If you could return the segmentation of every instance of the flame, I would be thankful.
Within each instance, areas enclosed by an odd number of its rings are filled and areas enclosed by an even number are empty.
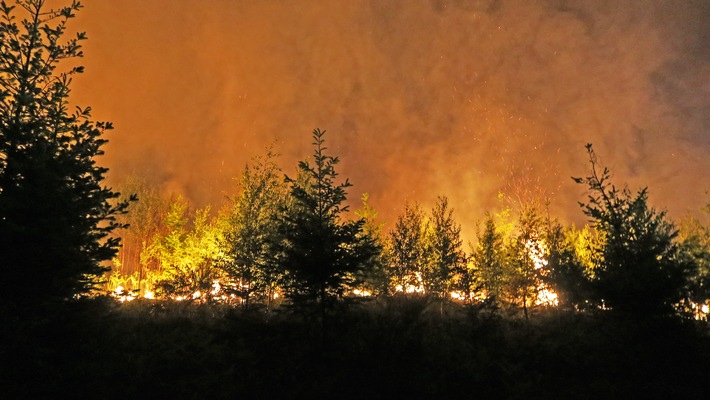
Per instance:
[[[363,297],[369,297],[373,294],[368,290],[354,289],[352,293],[356,296]]]
[[[531,239],[526,242],[525,247],[527,251],[530,258],[534,265],[536,270],[540,270],[548,265],[548,262],[546,258],[548,251],[547,245],[543,240],[535,239]]]
[[[543,288],[543,289],[539,291],[535,302],[536,305],[553,306],[558,306],[559,304],[558,295],[553,291],[547,288]]]

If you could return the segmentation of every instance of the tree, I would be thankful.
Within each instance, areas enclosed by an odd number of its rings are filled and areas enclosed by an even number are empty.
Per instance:
[[[210,206],[195,211],[191,228],[188,224],[190,217],[188,210],[188,203],[179,196],[171,201],[169,210],[165,219],[166,231],[158,233],[147,250],[145,261],[155,260],[160,266],[160,275],[156,287],[159,296],[172,296],[182,299],[205,298],[209,299],[213,289],[214,281],[219,279],[220,273],[216,266],[220,261],[222,251],[219,245],[222,233],[220,227],[219,220],[215,218],[210,219]]]
[[[410,288],[413,290],[422,286],[422,275],[424,260],[424,235],[425,229],[424,216],[420,206],[416,203],[412,205],[406,203],[402,214],[399,215],[393,230],[389,234],[387,245],[387,258],[389,262],[388,274],[391,284],[395,291],[400,290],[406,293]]]
[[[114,219],[126,209],[128,201],[115,202],[119,194],[102,185],[107,169],[96,165],[96,158],[103,154],[103,133],[113,128],[110,123],[92,121],[89,107],[69,111],[70,85],[74,76],[83,72],[83,67],[76,66],[62,73],[57,69],[59,62],[82,57],[81,42],[87,38],[83,32],[63,43],[67,23],[81,7],[79,2],[54,10],[45,10],[45,0],[23,0],[12,6],[0,1],[0,154],[0,257],[6,282],[1,293],[3,304],[22,302],[29,305],[66,300],[93,290],[98,278],[108,269],[101,264],[115,256],[120,240],[109,235],[121,225]],[[15,15],[17,8],[27,16],[19,23]],[[29,286],[34,295],[25,296]]]
[[[369,204],[369,193],[364,193],[361,198],[362,202],[362,209],[356,210],[355,215],[364,222],[362,232],[363,240],[371,241],[375,247],[376,251],[374,256],[369,260],[370,264],[364,270],[364,274],[362,280],[364,289],[376,295],[389,293],[389,279],[386,269],[386,255],[383,251],[385,238],[383,236],[382,229],[385,224],[377,221],[378,213],[374,207]]]
[[[587,203],[579,202],[585,214],[591,219],[596,229],[602,232],[605,239],[601,256],[594,271],[595,298],[615,311],[646,316],[670,313],[683,296],[683,286],[690,266],[679,257],[679,248],[675,240],[677,233],[672,223],[666,220],[664,212],[658,212],[647,204],[648,199],[647,188],[643,188],[634,196],[626,186],[620,190],[610,183],[610,172],[606,167],[599,171],[598,160],[591,144],[586,144],[592,174],[585,178],[573,178],[577,183],[587,185],[589,190]]]
[[[165,218],[168,213],[169,201],[162,196],[158,188],[149,184],[144,176],[135,174],[127,177],[118,188],[123,193],[130,193],[137,198],[126,214],[118,217],[117,221],[128,227],[120,230],[121,244],[117,257],[113,259],[108,288],[113,291],[119,285],[130,291],[136,291],[139,296],[144,296],[152,287],[151,277],[157,272],[157,265],[153,262],[147,262],[146,255],[153,239],[159,237],[158,233],[166,231]],[[127,196],[121,196],[120,199],[129,200]],[[127,279],[118,279],[125,276]]]
[[[504,264],[505,258],[503,237],[501,233],[497,230],[493,216],[487,214],[482,232],[479,231],[477,244],[472,250],[471,256],[474,268],[475,279],[480,285],[488,301],[490,301],[494,307],[497,307],[504,298]]]
[[[702,223],[699,218],[692,216],[687,216],[681,220],[678,239],[681,247],[681,256],[685,262],[693,266],[686,283],[686,299],[684,299],[681,311],[692,314],[697,318],[708,318],[707,308],[710,304],[710,225]],[[701,210],[706,214],[710,216],[710,203]],[[702,311],[705,306],[705,312]]]
[[[285,200],[286,188],[280,176],[280,169],[273,160],[276,156],[270,148],[265,157],[257,157],[251,165],[246,166],[240,180],[241,191],[239,195],[230,198],[230,207],[227,218],[227,225],[223,245],[227,254],[220,266],[235,285],[235,292],[244,302],[248,310],[251,297],[265,298],[270,309],[279,277],[274,245],[277,241],[277,222]]]
[[[448,198],[444,196],[439,196],[435,205],[431,212],[431,223],[425,239],[426,265],[424,269],[423,278],[427,291],[442,296],[446,296],[452,288],[452,280],[455,274],[461,271],[462,267],[465,268],[465,255],[462,250],[462,241],[460,237],[461,226],[453,220],[453,210],[448,205]]]
[[[312,304],[317,302],[320,306],[321,320],[325,322],[326,310],[335,298],[343,295],[345,291],[354,288],[362,272],[376,252],[376,248],[370,238],[362,234],[365,222],[361,219],[353,221],[344,220],[343,215],[349,210],[343,203],[347,197],[346,189],[351,186],[350,182],[336,183],[338,175],[334,168],[340,160],[325,153],[324,138],[325,131],[314,129],[313,134],[314,145],[313,166],[308,160],[299,162],[297,179],[285,178],[290,187],[291,203],[279,223],[281,263],[284,270],[286,294],[294,304]]]
[[[521,212],[518,219],[517,234],[509,243],[507,251],[508,255],[505,276],[506,291],[511,302],[515,303],[519,301],[526,319],[528,318],[528,310],[530,305],[534,304],[542,287],[542,276],[547,259],[547,248],[541,237],[542,221],[537,207],[528,204]]]
[[[560,308],[567,309],[577,309],[585,305],[585,300],[589,299],[589,280],[584,263],[577,254],[575,243],[580,234],[572,228],[564,228],[557,220],[553,221],[548,220],[547,228],[544,237],[548,252],[543,282],[552,289],[557,296]],[[590,243],[586,243],[582,246],[588,247]]]

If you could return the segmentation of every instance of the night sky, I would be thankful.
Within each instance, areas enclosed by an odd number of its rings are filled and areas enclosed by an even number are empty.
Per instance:
[[[112,121],[116,126],[101,162],[110,168],[110,182],[118,182],[132,172],[145,173],[153,184],[188,197],[195,205],[218,204],[236,188],[233,180],[252,156],[264,154],[266,145],[276,141],[284,172],[293,173],[296,163],[312,153],[310,132],[316,127],[327,130],[327,146],[341,158],[340,173],[354,184],[349,196],[356,201],[365,191],[390,227],[407,199],[429,207],[438,195],[448,195],[457,217],[469,234],[485,211],[501,207],[498,192],[504,192],[513,203],[539,196],[550,198],[550,213],[572,223],[585,221],[577,202],[584,199],[585,188],[572,182],[569,176],[584,176],[589,168],[583,144],[592,142],[603,163],[614,172],[614,183],[650,188],[651,203],[676,217],[710,203],[710,28],[710,1],[382,1],[86,0],[72,26],[87,31],[85,74],[75,79],[73,97],[78,104],[93,106],[95,119]]]

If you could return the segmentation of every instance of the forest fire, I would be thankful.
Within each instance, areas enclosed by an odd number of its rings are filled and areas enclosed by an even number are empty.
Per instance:
[[[92,2],[80,27],[69,24],[85,8],[79,0],[4,0],[0,2],[0,252],[4,282],[0,297],[0,373],[6,398],[423,398],[705,398],[710,374],[710,203],[706,170],[710,170],[708,52],[710,2],[479,1],[155,2],[136,0]],[[118,134],[106,143],[114,123],[96,120],[88,103],[116,123]],[[91,75],[81,83],[83,50]]]

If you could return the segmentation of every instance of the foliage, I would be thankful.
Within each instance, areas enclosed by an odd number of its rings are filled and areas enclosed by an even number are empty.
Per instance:
[[[686,263],[694,266],[691,274],[689,274],[686,288],[688,298],[683,301],[684,312],[692,313],[699,317],[708,318],[707,313],[703,316],[698,315],[698,311],[701,310],[703,305],[710,306],[710,224],[706,223],[704,225],[699,218],[692,216],[688,216],[681,220],[678,239],[681,249],[681,256]],[[710,216],[710,203],[702,211],[708,216]]]
[[[324,132],[316,128],[313,132],[314,147],[313,164],[306,160],[298,163],[298,175],[296,179],[286,178],[290,186],[291,201],[279,224],[281,238],[279,242],[280,264],[283,268],[286,294],[295,304],[308,304],[319,303],[322,317],[333,300],[355,286],[364,268],[368,266],[377,249],[371,238],[363,235],[364,220],[345,221],[343,215],[349,208],[342,203],[346,200],[347,190],[351,185],[347,179],[342,183],[335,183],[338,176],[335,168],[340,159],[326,154],[327,149],[324,145]]]
[[[504,298],[504,276],[505,254],[503,237],[502,233],[498,232],[493,216],[488,213],[484,222],[483,232],[478,231],[478,240],[474,248],[472,246],[471,259],[473,264],[475,279],[479,284],[484,296],[491,305],[498,307]]]
[[[410,288],[417,288],[421,286],[421,275],[424,263],[424,240],[425,224],[423,212],[417,203],[412,204],[406,203],[402,214],[398,216],[394,229],[390,231],[386,247],[387,259],[389,263],[388,272],[391,289],[399,289],[405,292]]]
[[[124,276],[136,276],[138,280],[139,294],[144,296],[147,290],[152,290],[154,277],[160,266],[156,265],[157,260],[150,261],[148,250],[152,245],[154,240],[166,231],[165,219],[169,211],[170,201],[160,193],[159,189],[149,183],[144,176],[134,174],[126,178],[119,187],[122,193],[133,193],[137,200],[130,208],[127,213],[120,216],[117,220],[127,227],[119,231],[121,238],[121,246],[117,256],[112,263],[110,280],[107,289],[112,292],[116,285],[110,283],[120,281],[113,275]],[[123,195],[121,199],[126,199]]]
[[[507,245],[507,261],[505,269],[504,280],[508,298],[511,303],[519,303],[527,319],[528,309],[535,302],[542,287],[542,281],[547,254],[546,244],[542,240],[542,220],[537,207],[529,205],[523,209],[519,216],[517,228],[517,233]]]
[[[583,308],[590,295],[589,280],[588,274],[583,261],[578,254],[575,245],[576,240],[584,240],[582,234],[571,228],[565,228],[557,220],[549,222],[543,239],[547,245],[547,263],[544,268],[545,274],[542,279],[545,284],[551,287],[558,297],[559,307],[570,310]],[[589,248],[590,243],[579,243],[584,249]]]
[[[362,208],[355,211],[355,215],[364,222],[363,229],[361,234],[364,240],[371,240],[376,249],[375,254],[369,261],[370,265],[363,269],[364,274],[361,279],[363,288],[374,295],[389,294],[389,279],[386,268],[387,261],[386,254],[383,250],[385,245],[385,240],[382,230],[385,222],[377,222],[378,212],[369,202],[369,194],[366,193],[361,196]]]
[[[454,287],[452,282],[455,276],[459,276],[460,290],[470,293],[470,280],[466,266],[466,258],[462,248],[462,241],[460,237],[461,226],[453,220],[453,209],[449,208],[447,197],[440,196],[431,212],[431,222],[425,236],[426,263],[422,273],[427,291],[441,296],[447,296]]]
[[[286,189],[280,176],[280,169],[273,160],[276,156],[270,148],[265,157],[256,158],[251,165],[246,166],[240,180],[240,194],[231,198],[227,218],[227,225],[223,241],[219,244],[224,248],[225,256],[220,266],[235,285],[231,291],[243,299],[247,308],[252,297],[266,300],[269,306],[274,295],[279,278],[279,274],[274,246],[277,241],[277,223],[285,201]]]
[[[217,218],[210,219],[210,207],[196,210],[192,219],[192,227],[188,226],[189,215],[187,202],[178,196],[172,200],[166,219],[166,232],[157,234],[148,250],[146,257],[147,261],[154,260],[160,265],[161,277],[157,285],[157,294],[176,296],[187,299],[202,297],[209,297],[212,291],[214,282],[219,276],[219,271],[215,265],[223,255],[219,245],[222,231]]]
[[[634,196],[626,186],[620,190],[610,183],[610,172],[606,167],[599,171],[598,160],[590,143],[587,147],[591,168],[591,175],[585,178],[573,178],[578,183],[587,185],[589,190],[588,201],[580,204],[584,212],[593,222],[596,229],[603,232],[605,240],[600,259],[594,269],[594,299],[617,311],[643,315],[653,315],[670,313],[677,302],[683,298],[683,285],[690,266],[679,257],[679,248],[676,241],[677,233],[672,223],[668,222],[664,213],[649,207],[647,189],[642,189]]]
[[[115,255],[120,240],[109,235],[121,225],[115,220],[127,207],[128,201],[115,202],[119,194],[102,185],[107,169],[96,165],[96,157],[103,155],[103,133],[113,128],[110,123],[92,121],[90,107],[69,111],[70,85],[74,76],[83,72],[83,67],[76,66],[66,71],[57,70],[60,63],[82,57],[81,43],[87,38],[83,31],[64,42],[68,22],[82,6],[77,1],[55,10],[45,10],[43,0],[16,1],[16,7],[0,2],[0,250],[6,282],[13,282],[2,289],[3,303],[20,299],[26,303],[63,300],[92,291],[100,275],[107,269],[100,264]],[[19,282],[29,283],[35,296],[23,296],[27,285]],[[18,23],[16,9],[27,16]]]

